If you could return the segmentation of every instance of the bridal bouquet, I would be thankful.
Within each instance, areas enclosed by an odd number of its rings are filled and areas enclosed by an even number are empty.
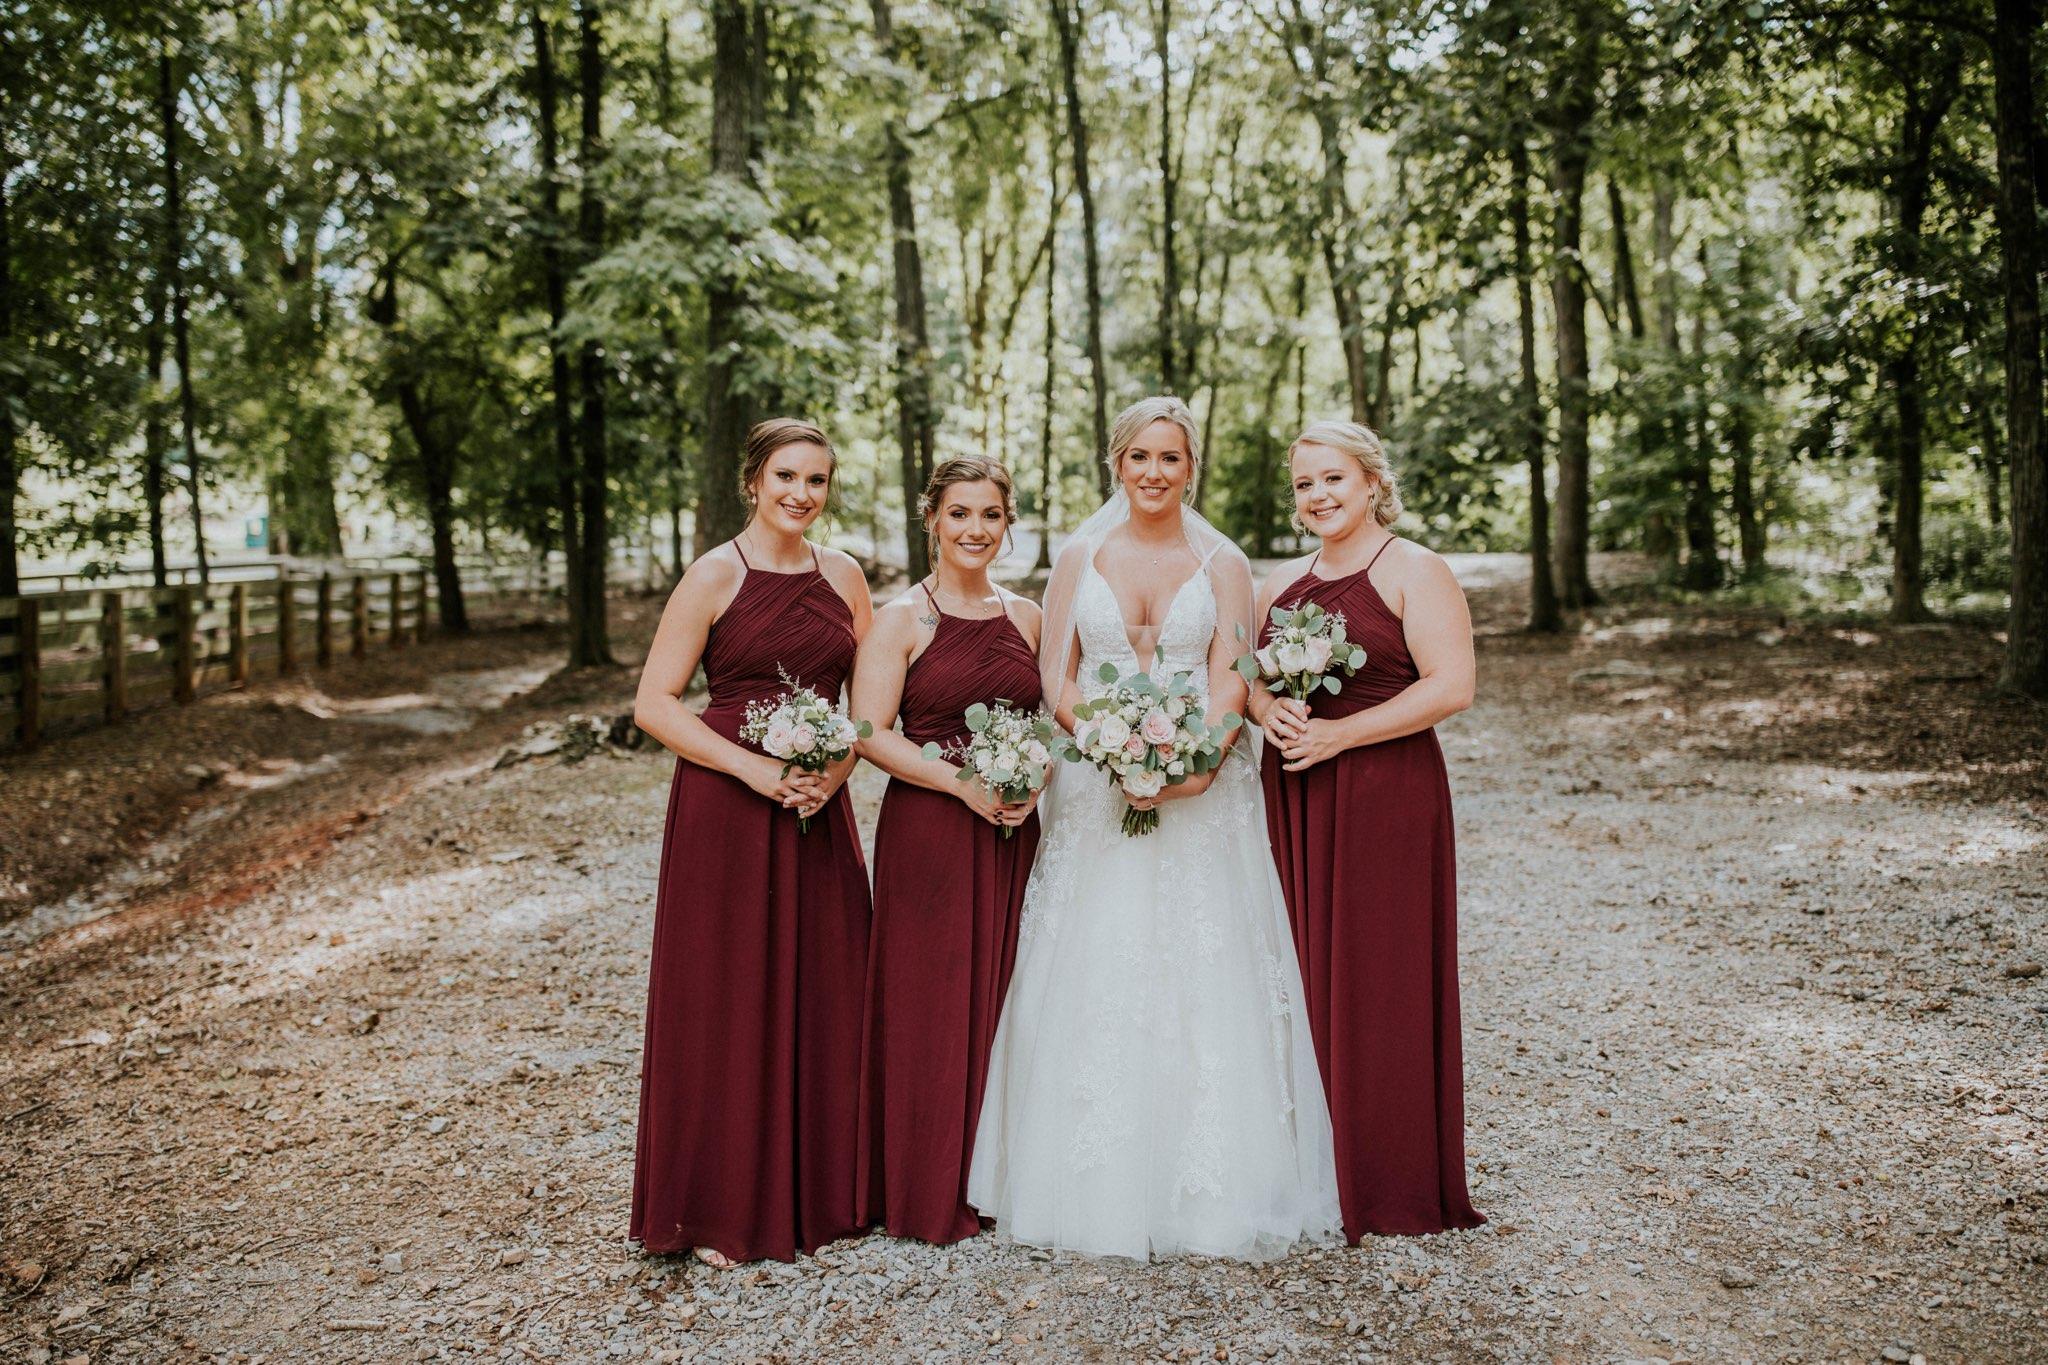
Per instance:
[[[769,756],[784,760],[783,777],[794,769],[816,773],[847,757],[858,740],[869,737],[873,727],[866,721],[856,723],[843,711],[785,674],[780,675],[789,690],[779,698],[749,704],[740,733],[742,739],[758,744]],[[800,832],[808,832],[809,817],[800,817]]]
[[[1208,725],[1188,673],[1178,673],[1163,687],[1143,671],[1121,677],[1113,664],[1103,664],[1098,676],[1111,687],[1102,697],[1075,706],[1078,730],[1062,747],[1062,758],[1089,763],[1103,770],[1128,797],[1141,800],[1156,797],[1164,788],[1215,768],[1223,760],[1222,740],[1243,722],[1235,713],[1226,715],[1216,727]],[[1121,821],[1122,832],[1128,837],[1153,832],[1159,825],[1158,811],[1127,807]]]
[[[1266,645],[1240,657],[1234,666],[1249,684],[1264,685],[1269,692],[1303,701],[1320,688],[1336,694],[1341,683],[1329,670],[1340,667],[1348,677],[1366,662],[1366,650],[1347,641],[1343,615],[1327,613],[1312,601],[1294,609],[1275,607],[1269,616],[1275,631]]]
[[[977,703],[966,710],[964,717],[971,738],[949,751],[934,743],[924,744],[921,754],[928,759],[950,758],[961,764],[958,781],[979,781],[992,796],[1005,803],[1023,802],[1044,786],[1054,743],[1052,722],[1041,710],[1021,710],[999,700],[993,707]],[[1002,826],[1002,838],[1014,837],[1014,826]]]

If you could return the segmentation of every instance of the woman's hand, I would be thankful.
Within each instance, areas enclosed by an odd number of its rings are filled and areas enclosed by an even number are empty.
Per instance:
[[[1040,793],[1034,792],[1027,800],[1019,802],[1004,802],[980,780],[971,778],[959,783],[958,797],[979,817],[993,825],[1015,827],[1022,824],[1036,806]]]
[[[1335,757],[1350,746],[1345,742],[1335,721],[1309,717],[1297,738],[1281,744],[1281,752],[1287,761],[1282,765],[1285,771],[1298,772]]]
[[[1140,799],[1125,794],[1126,801],[1132,808],[1140,810],[1151,810],[1168,801],[1190,798],[1204,793],[1214,781],[1217,770],[1213,769],[1205,773],[1192,775],[1178,783],[1165,786],[1156,796]]]
[[[810,775],[815,783],[812,793],[801,799],[795,807],[801,817],[807,820],[816,815],[838,792],[850,776],[858,761],[856,754],[849,754],[846,758],[829,766],[822,772]]]
[[[782,763],[772,758],[758,755],[738,775],[757,793],[785,808],[797,809],[814,800],[821,806],[824,798],[816,796],[824,787],[826,775],[791,769],[785,776]]]
[[[1273,696],[1260,725],[1267,740],[1284,751],[1287,746],[1300,740],[1311,721],[1306,702],[1283,696]]]

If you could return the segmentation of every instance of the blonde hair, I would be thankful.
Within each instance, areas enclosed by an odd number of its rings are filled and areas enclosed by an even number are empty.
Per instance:
[[[1117,481],[1120,462],[1140,433],[1153,422],[1164,420],[1176,426],[1183,434],[1192,469],[1185,496],[1191,500],[1202,470],[1202,455],[1198,429],[1191,412],[1181,399],[1170,396],[1150,396],[1135,402],[1118,413],[1110,428],[1107,457],[1112,483]]]
[[[1326,420],[1311,424],[1300,433],[1288,449],[1289,460],[1302,445],[1325,446],[1353,458],[1375,485],[1372,506],[1373,515],[1381,527],[1391,526],[1404,511],[1396,476],[1386,456],[1380,437],[1364,424],[1350,421]]]
[[[999,460],[978,456],[950,458],[937,465],[917,503],[917,512],[926,529],[929,559],[937,561],[937,537],[934,523],[947,489],[956,485],[985,481],[995,484],[1001,495],[1006,521],[1006,536],[1014,528],[1017,518],[1012,475]]]
[[[757,423],[747,433],[740,473],[741,494],[751,499],[766,462],[775,451],[793,444],[807,443],[821,446],[828,455],[830,471],[836,474],[837,455],[820,426],[806,420],[780,416]]]

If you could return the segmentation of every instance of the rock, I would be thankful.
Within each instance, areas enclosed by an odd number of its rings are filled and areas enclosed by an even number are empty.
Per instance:
[[[1744,1268],[1734,1265],[1726,1265],[1721,1268],[1719,1275],[1721,1285],[1725,1288],[1734,1289],[1754,1288],[1757,1282],[1754,1276]]]
[[[403,1271],[403,1256],[401,1252],[386,1252],[381,1259],[381,1269],[384,1274],[397,1274]]]
[[[2036,962],[2021,962],[2006,966],[2004,974],[2008,979],[2023,980],[2040,976],[2043,971],[2043,965]]]
[[[528,1258],[528,1251],[523,1248],[509,1248],[501,1251],[498,1256],[498,1265],[502,1267],[516,1266],[525,1262]]]
[[[445,1132],[449,1127],[451,1122],[447,1117],[437,1116],[428,1120],[426,1126],[427,1132],[431,1135],[439,1135]]]
[[[1881,1358],[1886,1361],[1904,1365],[1911,1361],[1913,1354],[1910,1348],[1897,1344],[1890,1344],[1882,1349]]]

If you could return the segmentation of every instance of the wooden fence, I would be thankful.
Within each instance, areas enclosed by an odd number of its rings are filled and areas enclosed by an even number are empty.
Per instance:
[[[273,577],[165,587],[104,587],[0,598],[0,746],[31,747],[48,735],[118,720],[130,711],[166,700],[183,704],[215,690],[243,686],[253,677],[278,676],[419,641],[439,604],[431,573],[421,568],[304,572],[279,564]],[[464,601],[553,591],[545,565],[523,564],[464,569]]]

